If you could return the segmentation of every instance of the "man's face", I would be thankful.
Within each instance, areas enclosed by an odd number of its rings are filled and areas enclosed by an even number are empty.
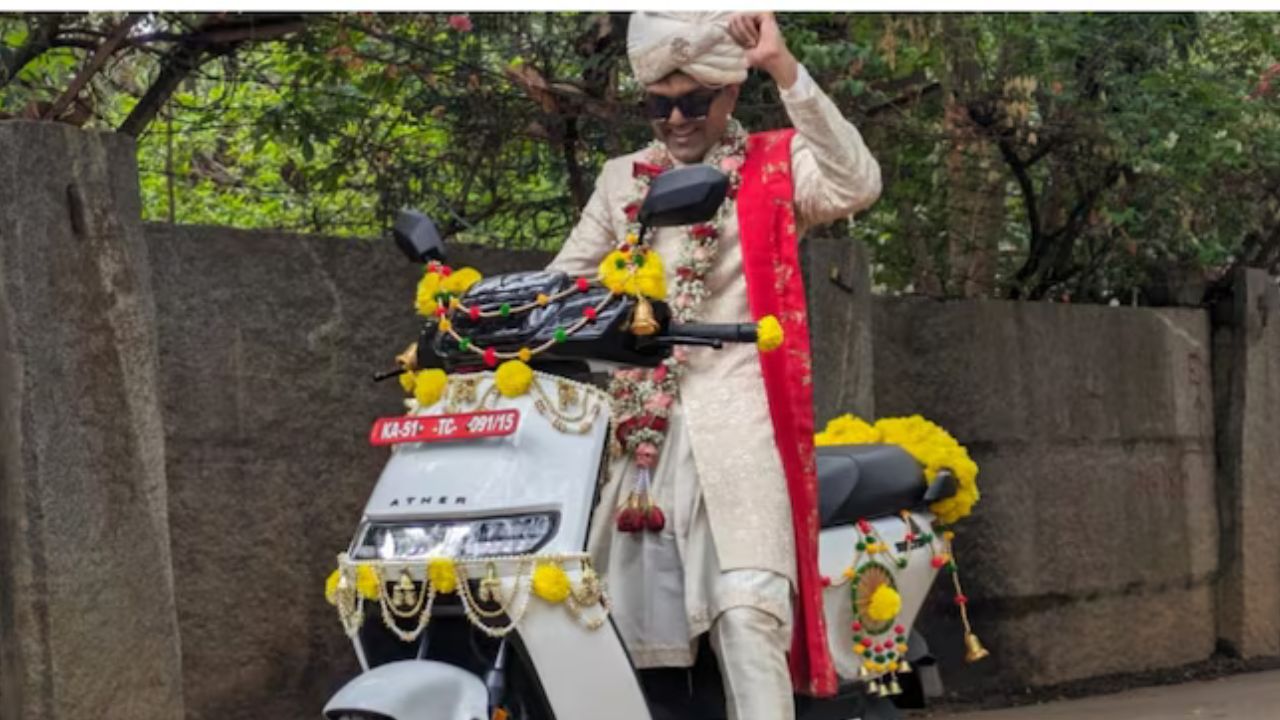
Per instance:
[[[717,89],[704,86],[686,74],[676,72],[660,81],[646,86],[646,105],[656,137],[665,144],[674,158],[683,163],[695,163],[701,161],[707,152],[724,134],[730,116],[736,104],[739,89],[737,85]],[[665,118],[653,117],[668,111]]]

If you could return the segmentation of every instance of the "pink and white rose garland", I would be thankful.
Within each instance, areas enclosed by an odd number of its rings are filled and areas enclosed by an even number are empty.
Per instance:
[[[617,518],[617,527],[621,532],[662,531],[666,517],[650,497],[652,474],[667,435],[670,410],[678,394],[678,381],[688,356],[683,348],[676,348],[670,357],[654,370],[630,369],[616,372],[609,387],[614,400],[615,453],[632,455],[635,472],[633,488]],[[726,173],[730,180],[728,199],[711,222],[690,226],[681,241],[670,304],[674,318],[681,323],[697,320],[703,301],[710,295],[705,281],[715,262],[726,222],[736,211],[735,198],[741,182],[741,168],[745,159],[747,133],[737,121],[731,119],[721,142],[710,150],[704,161]],[[632,198],[623,208],[628,220],[626,235],[621,249],[629,249],[639,241],[638,213],[653,178],[673,167],[675,163],[665,145],[656,139],[645,151],[644,161],[635,163],[632,174],[636,181]]]

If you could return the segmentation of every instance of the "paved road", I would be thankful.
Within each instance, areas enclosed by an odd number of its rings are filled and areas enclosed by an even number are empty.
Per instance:
[[[931,716],[940,720],[1273,720],[1280,720],[1280,671],[1237,675],[1217,680],[1141,689],[1110,695],[993,711]]]

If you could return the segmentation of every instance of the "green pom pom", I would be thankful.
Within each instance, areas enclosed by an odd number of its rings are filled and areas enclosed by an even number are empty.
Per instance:
[[[625,269],[627,265],[627,261],[624,259],[619,259],[615,261],[615,265],[616,269],[621,270]]]
[[[557,328],[554,333],[554,340],[558,343],[562,343],[566,341],[568,336],[564,328]]]
[[[861,541],[859,541],[856,545],[856,549],[859,551],[864,551],[866,547],[866,546],[865,542]]]
[[[504,303],[500,305],[499,312],[501,317],[505,318],[509,316],[511,312],[511,308],[508,303]]]
[[[463,337],[459,342],[459,348],[464,351],[468,350],[471,346],[471,342],[470,339]]]
[[[645,256],[641,253],[633,253],[633,264],[638,268],[643,267],[645,260]]]
[[[898,558],[896,562],[899,568],[906,568],[908,564],[907,558]]]

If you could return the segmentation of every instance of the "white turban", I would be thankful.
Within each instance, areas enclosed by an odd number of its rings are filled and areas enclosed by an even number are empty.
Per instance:
[[[684,72],[705,86],[720,86],[741,83],[747,78],[748,64],[745,52],[728,33],[727,28],[732,12],[635,12],[630,19],[627,42],[628,54],[635,78],[644,85],[656,82],[676,71]]]

